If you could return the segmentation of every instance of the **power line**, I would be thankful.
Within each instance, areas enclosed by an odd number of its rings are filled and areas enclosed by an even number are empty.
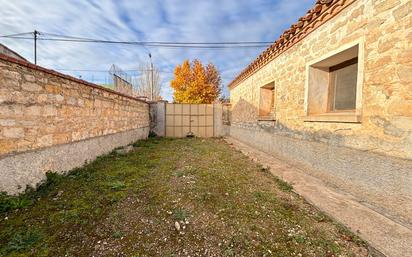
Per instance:
[[[132,43],[151,44],[155,44],[176,45],[174,44],[183,45],[225,45],[230,44],[228,45],[248,44],[271,44],[274,42],[260,41],[243,41],[245,42],[240,41],[218,42],[178,42],[156,41],[111,41],[114,42],[125,42]],[[109,41],[107,40],[102,40],[87,38],[81,37],[77,37],[65,35],[49,33],[42,32],[43,35],[48,35],[52,36],[59,37],[83,40],[96,41]]]
[[[254,48],[267,47],[273,42],[234,42],[236,41],[228,42],[177,42],[155,41],[125,41],[105,40],[88,38],[76,37],[72,36],[55,34],[51,33],[40,32],[39,36],[36,40],[51,41],[65,42],[88,43],[117,44],[135,45],[152,47],[175,48],[216,49],[239,48]],[[34,38],[22,36],[28,33],[21,33],[12,35],[0,36],[0,37],[4,38],[19,39],[28,39],[32,40]],[[46,37],[47,35],[52,37]]]
[[[15,37],[25,35],[33,34],[33,32],[23,32],[25,33],[20,33],[12,34],[1,36],[0,37]]]
[[[100,72],[102,73],[109,72],[109,70],[105,70],[89,69],[53,69],[57,71],[75,72]],[[131,70],[122,70],[125,72],[148,72],[152,70],[150,69],[135,69]],[[154,69],[157,71],[164,73],[173,73],[173,71],[161,70]]]
[[[173,48],[181,48],[204,49],[217,49],[238,48],[254,48],[267,47],[270,45],[205,45],[173,44],[153,44],[137,42],[127,41],[117,41],[95,40],[88,40],[68,39],[46,38],[37,38],[37,40],[46,41],[68,42],[83,43],[90,43],[113,44],[117,44],[134,45],[154,47]],[[32,38],[14,37],[9,37],[7,38],[22,39],[28,39],[32,40]]]
[[[109,72],[109,70],[97,69],[67,69],[64,68],[60,69],[56,69],[54,70],[67,71],[76,71],[93,72]],[[130,69],[126,70],[122,70],[122,71],[127,72],[136,72],[145,71],[149,71],[152,69]],[[172,72],[173,71],[159,70],[160,71],[168,72]]]
[[[35,32],[29,32],[12,34],[0,36],[2,38],[32,40],[34,39],[35,49],[35,61],[36,59],[36,40],[69,42],[88,43],[118,44],[136,45],[141,46],[147,50],[150,55],[150,51],[147,47],[183,48],[192,48],[215,49],[237,48],[266,47],[272,44],[272,42],[258,41],[241,41],[219,42],[178,42],[156,41],[125,41],[103,40],[88,38],[65,35],[43,32],[33,31]],[[78,72],[108,72],[108,70],[72,69],[54,69],[59,71]],[[135,69],[131,70],[127,70],[127,72],[137,72],[152,71],[149,69]],[[158,70],[159,72],[166,73],[173,73],[173,71]],[[34,37],[27,37],[30,33]]]

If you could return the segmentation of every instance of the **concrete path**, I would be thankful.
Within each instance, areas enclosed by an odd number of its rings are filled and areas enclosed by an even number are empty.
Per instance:
[[[251,147],[232,138],[226,138],[227,142],[237,149],[241,151],[246,155],[265,166],[269,167],[272,173],[293,185],[294,191],[302,196],[308,201],[340,222],[345,225],[369,243],[372,247],[378,251],[375,255],[383,254],[388,257],[407,257],[412,256],[412,230],[400,224],[377,212],[358,201],[355,197],[332,186],[317,178],[310,175],[298,167],[287,163],[270,155]]]

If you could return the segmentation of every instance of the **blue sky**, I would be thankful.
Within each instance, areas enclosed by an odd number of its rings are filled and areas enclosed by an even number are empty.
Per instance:
[[[44,32],[110,40],[131,41],[164,41],[197,42],[250,41],[275,41],[279,35],[307,11],[314,4],[315,0],[185,0],[122,0],[35,0],[20,0],[16,1],[0,0],[0,35],[32,31],[36,30]],[[112,63],[126,70],[132,70],[149,61],[148,50],[138,46],[93,44],[40,41],[38,45],[38,64],[51,69],[86,70],[108,70]],[[169,85],[174,67],[185,59],[197,58],[204,62],[213,62],[221,72],[225,94],[229,94],[225,86],[265,48],[237,48],[213,50],[209,49],[177,49],[149,47],[155,66],[160,69],[163,83],[162,96],[168,100],[172,100],[172,91]],[[33,41],[17,40],[0,38],[0,42],[15,50],[32,62],[33,59]],[[63,71],[65,73],[97,82],[107,80],[108,76],[106,72],[94,72]]]

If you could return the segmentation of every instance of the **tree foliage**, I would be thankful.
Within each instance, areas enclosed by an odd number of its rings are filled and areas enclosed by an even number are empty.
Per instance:
[[[174,101],[177,103],[212,103],[219,97],[221,90],[221,78],[219,72],[215,66],[211,62],[205,67],[199,60],[195,59],[190,64],[189,60],[185,60],[182,65],[177,65],[174,72],[174,77],[171,82],[171,86],[174,90]]]

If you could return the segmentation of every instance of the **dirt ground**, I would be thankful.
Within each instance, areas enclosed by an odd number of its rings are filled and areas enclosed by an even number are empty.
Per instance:
[[[265,168],[255,163],[220,139],[151,139],[134,143],[132,152],[124,154],[114,152],[64,176],[49,173],[48,180],[36,191],[31,191],[19,197],[12,197],[2,194],[0,200],[0,256],[295,256],[369,256],[367,244],[343,227],[316,209],[295,193],[290,185],[274,176]]]

